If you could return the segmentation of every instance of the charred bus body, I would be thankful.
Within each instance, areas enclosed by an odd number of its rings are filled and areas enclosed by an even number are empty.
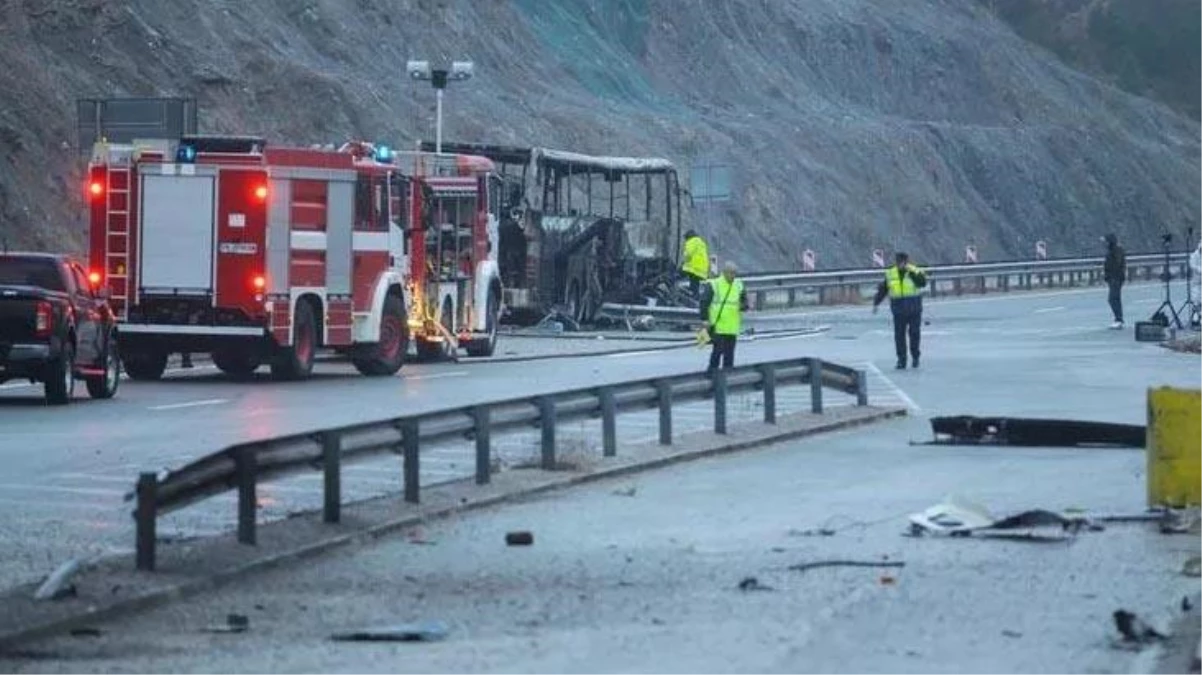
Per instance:
[[[645,304],[653,298],[659,305],[688,302],[680,296],[675,278],[680,256],[682,191],[674,164],[665,159],[592,156],[543,148],[443,142],[443,152],[483,156],[495,162],[501,181],[501,216],[498,259],[505,295],[506,318],[511,323],[530,324],[557,310],[580,323],[591,322],[602,303]],[[422,151],[433,151],[433,144],[424,141]]]

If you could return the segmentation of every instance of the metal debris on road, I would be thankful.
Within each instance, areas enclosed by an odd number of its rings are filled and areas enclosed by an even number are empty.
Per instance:
[[[418,623],[408,623],[362,629],[345,633],[336,633],[330,638],[337,641],[398,641],[402,642],[435,641],[444,639],[449,632],[449,628],[445,622],[439,621],[429,621]]]
[[[99,637],[102,633],[98,628],[90,627],[78,627],[70,629],[69,634],[74,637]]]
[[[775,591],[775,588],[767,585],[761,584],[757,578],[752,575],[741,580],[738,585],[739,590],[746,592],[751,591]]]
[[[69,582],[81,570],[80,560],[72,559],[62,565],[51,574],[47,578],[35,592],[34,599],[40,601],[55,600],[74,595],[76,591],[75,586]]]
[[[905,562],[884,560],[877,561],[865,560],[829,560],[795,564],[787,568],[792,571],[806,571],[819,568],[830,567],[865,567],[874,568],[879,567],[900,568],[905,566]]]
[[[1096,528],[1089,519],[1082,516],[1070,516],[1042,509],[1032,509],[999,519],[995,517],[983,506],[951,495],[942,502],[910,516],[909,536],[921,536],[928,534],[965,537],[970,536],[1038,541],[1061,541],[1085,528]]]
[[[1116,628],[1124,641],[1131,643],[1145,644],[1153,641],[1166,639],[1168,635],[1164,632],[1153,627],[1133,613],[1125,610],[1120,609],[1113,612],[1113,618]]]
[[[1194,556],[1186,561],[1183,565],[1181,572],[1183,575],[1193,577],[1202,577],[1202,557]]]
[[[1114,446],[1144,448],[1146,439],[1146,426],[1089,421],[1002,417],[979,417],[962,415],[931,418],[930,422],[935,439],[928,445],[1005,445],[1037,447]]]
[[[225,624],[219,624],[210,626],[204,629],[205,632],[216,633],[242,633],[249,629],[249,618],[244,615],[231,613],[227,615]]]
[[[818,529],[812,529],[802,530],[790,529],[787,534],[790,536],[802,536],[806,537],[815,536],[832,536],[836,534],[836,530],[828,528],[820,528]]]
[[[531,532],[525,531],[508,532],[505,537],[506,544],[510,546],[528,546],[533,544],[533,536]]]
[[[637,486],[633,486],[623,489],[618,489],[613,491],[612,494],[616,496],[632,497],[637,494]]]

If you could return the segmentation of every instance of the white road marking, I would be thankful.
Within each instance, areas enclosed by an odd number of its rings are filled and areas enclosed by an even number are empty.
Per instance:
[[[921,412],[921,407],[888,377],[872,362],[868,362],[867,367],[875,373],[887,387],[905,403],[909,408],[915,412]]]
[[[602,355],[607,358],[615,358],[636,357],[657,354],[667,350],[659,349],[657,350],[648,350],[628,352],[623,352],[606,354]],[[582,356],[587,356],[587,354],[582,354]]]
[[[110,482],[126,484],[132,488],[135,484],[135,479],[128,476],[123,476],[83,473],[74,473],[68,472],[51,474],[53,478],[71,479],[100,482]]]
[[[61,486],[41,484],[0,484],[0,490],[27,491],[53,491],[84,495],[115,496],[122,496],[128,491],[103,488],[77,488]]]
[[[172,368],[164,370],[164,375],[188,372],[217,370],[216,366],[212,365],[202,365],[191,368]],[[0,385],[0,390],[15,389],[36,386],[41,386],[41,383],[17,382]],[[126,381],[130,379],[127,374],[122,373],[121,380]]]
[[[149,410],[159,411],[180,409],[187,408],[217,405],[227,403],[230,399],[210,399],[148,407]]]
[[[434,373],[423,375],[403,376],[403,379],[408,380],[422,380],[437,379],[451,377],[459,377],[468,375],[469,371],[451,371],[453,372],[439,373]]]
[[[1055,307],[1050,307],[1038,309],[1034,310],[1034,313],[1038,314],[1054,312],[1063,311],[1067,309],[1066,307],[1062,306],[1057,306]]]

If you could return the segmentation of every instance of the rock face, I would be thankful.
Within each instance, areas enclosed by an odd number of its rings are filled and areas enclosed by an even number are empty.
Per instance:
[[[1159,250],[1160,232],[1198,224],[1200,205],[1199,123],[1158,102],[1130,94],[1065,65],[1054,54],[1027,42],[977,0],[733,0],[721,3],[681,0],[292,0],[165,2],[159,0],[9,0],[0,6],[0,233],[12,247],[85,249],[82,202],[84,156],[77,144],[75,98],[180,94],[198,98],[203,133],[259,133],[278,143],[341,142],[350,136],[387,141],[397,148],[433,136],[434,96],[428,84],[409,81],[402,72],[407,58],[474,59],[476,78],[447,90],[444,126],[447,140],[541,145],[601,154],[663,156],[677,162],[687,183],[691,166],[709,163],[729,168],[731,199],[689,210],[689,223],[709,236],[718,255],[754,269],[797,268],[804,248],[816,250],[818,267],[866,266],[873,248],[905,247],[923,263],[960,261],[966,244],[976,245],[981,260],[1031,257],[1035,240],[1045,239],[1052,255],[1101,254],[1101,234],[1116,231],[1129,252]]]

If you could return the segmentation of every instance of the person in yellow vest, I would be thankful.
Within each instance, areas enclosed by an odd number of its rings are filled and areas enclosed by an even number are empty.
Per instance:
[[[706,323],[712,345],[707,374],[711,375],[718,368],[720,360],[723,369],[733,368],[735,345],[741,329],[742,312],[748,310],[748,300],[741,280],[736,278],[737,269],[734,263],[728,261],[723,266],[722,275],[708,282],[703,288],[700,306],[701,316]]]
[[[697,297],[700,289],[700,285],[708,280],[710,275],[710,261],[707,244],[694,230],[690,229],[685,233],[681,269],[684,274],[688,279],[690,291],[693,297]]]
[[[873,301],[873,313],[877,312],[879,306],[885,297],[889,296],[893,319],[895,346],[897,358],[896,369],[906,369],[907,338],[912,367],[917,368],[919,364],[922,317],[922,296],[920,290],[927,285],[926,271],[910,263],[908,255],[903,252],[898,252],[895,257],[895,264],[885,270],[885,279],[880,283]]]

